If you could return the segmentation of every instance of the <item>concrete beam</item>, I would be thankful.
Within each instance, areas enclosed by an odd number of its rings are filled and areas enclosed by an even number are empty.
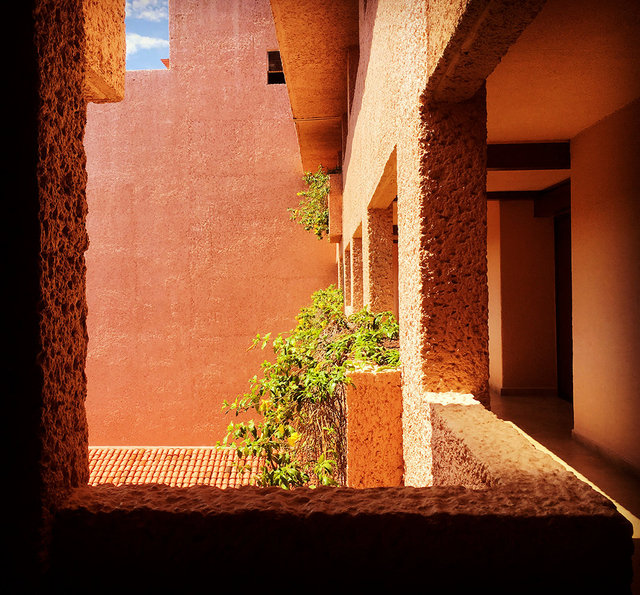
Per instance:
[[[477,92],[511,46],[544,5],[545,0],[522,0],[518,2],[507,0],[467,0],[452,4],[451,0],[432,0],[429,4],[429,15],[435,29],[428,34],[429,63],[434,65],[430,70],[425,97],[427,101],[442,102],[455,102],[467,100]]]
[[[88,101],[96,103],[118,102],[124,99],[124,88],[126,63],[125,18],[125,0],[83,0],[82,4],[83,10],[86,45],[85,84],[85,97]]]
[[[536,143],[519,143],[489,144],[487,148],[487,169],[491,171],[503,171],[552,170],[567,170],[571,168],[570,145],[568,141],[566,142]]]

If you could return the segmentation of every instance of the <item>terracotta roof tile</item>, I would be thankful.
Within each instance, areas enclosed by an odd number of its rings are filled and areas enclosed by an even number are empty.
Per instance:
[[[230,447],[89,447],[90,486],[108,483],[113,485],[155,483],[177,487],[187,487],[197,485],[206,485],[223,488],[233,488],[251,484],[258,471],[258,459],[247,460],[251,467],[249,472],[241,473],[236,469],[237,454],[235,449]]]

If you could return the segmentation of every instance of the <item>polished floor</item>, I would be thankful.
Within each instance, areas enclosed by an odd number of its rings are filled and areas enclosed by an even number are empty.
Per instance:
[[[491,409],[501,419],[512,422],[532,438],[554,454],[609,497],[619,506],[619,510],[634,524],[634,578],[633,593],[640,594],[640,475],[625,466],[620,465],[572,438],[573,413],[571,404],[557,397],[525,396],[492,396]]]

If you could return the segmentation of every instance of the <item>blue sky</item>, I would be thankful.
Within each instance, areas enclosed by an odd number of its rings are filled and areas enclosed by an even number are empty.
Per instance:
[[[165,69],[160,59],[169,57],[168,10],[168,0],[126,0],[126,17],[125,21],[126,27],[127,47],[126,70],[157,69]]]

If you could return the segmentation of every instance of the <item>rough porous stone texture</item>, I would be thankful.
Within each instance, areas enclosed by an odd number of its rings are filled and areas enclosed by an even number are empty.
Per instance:
[[[456,592],[473,587],[499,591],[538,592],[546,588],[627,593],[631,574],[631,526],[608,501],[471,398],[460,396],[455,403],[431,405],[441,439],[434,446],[436,458],[449,456],[452,442],[461,441],[466,458],[458,456],[461,473],[481,480],[472,490],[461,486],[374,488],[369,489],[331,488],[284,490],[276,488],[241,488],[234,491],[203,487],[179,489],[162,486],[105,486],[78,489],[59,512],[54,536],[53,585],[108,575],[116,576],[128,588],[188,588],[209,582],[237,567],[245,586],[256,587],[273,577],[275,558],[286,561],[286,580],[308,580],[322,565],[339,571],[341,586],[414,587],[428,578],[430,588]]]
[[[84,78],[85,70],[85,45],[82,5],[80,1],[58,2],[46,0],[20,3],[10,20],[17,33],[16,57],[20,75],[12,78],[20,105],[11,115],[20,123],[20,133],[15,150],[18,160],[16,193],[11,202],[3,237],[8,265],[6,281],[11,304],[3,331],[9,361],[2,378],[6,383],[3,395],[10,409],[5,416],[10,433],[11,461],[5,475],[13,491],[8,508],[12,559],[7,564],[10,578],[16,571],[27,584],[36,580],[46,557],[50,520],[56,507],[71,489],[87,481],[87,428],[84,410],[86,335],[85,269],[84,252],[87,248],[84,153],[82,142],[85,118]]]
[[[355,312],[358,311],[363,307],[363,280],[362,269],[363,265],[362,246],[362,237],[354,237],[351,241],[351,251],[350,249],[351,265],[350,269],[351,275],[351,304]]]
[[[486,246],[486,114],[484,88],[473,99],[462,103],[423,106],[419,130],[420,150],[418,154],[420,188],[399,198],[401,353],[404,369],[404,392],[405,482],[411,485],[429,485],[429,409],[426,399],[428,394],[451,393],[473,394],[479,401],[488,406],[488,304]]]
[[[344,168],[343,237],[352,237],[363,223],[382,177],[394,175],[385,169],[395,148],[397,185],[400,346],[404,369],[405,437],[424,425],[424,419],[412,417],[423,408],[422,402],[426,393],[470,393],[488,405],[488,338],[487,319],[485,158],[486,144],[486,116],[484,90],[479,80],[475,95],[465,103],[434,104],[429,93],[429,75],[465,11],[466,2],[448,6],[444,23],[443,43],[429,40],[440,24],[427,9],[426,3],[399,0],[372,2],[360,16],[360,72],[355,89]],[[414,456],[406,445],[416,444],[428,449],[429,437],[416,433],[405,442],[405,466],[410,483],[415,460],[430,469],[428,458]]]
[[[330,242],[335,243],[340,242],[342,235],[342,174],[331,174],[330,179],[330,190],[328,198],[329,222],[329,229],[328,236]]]
[[[428,92],[431,98],[440,101],[459,101],[468,99],[473,96],[498,64],[503,56],[544,5],[545,0],[525,0],[515,3],[509,0],[431,0],[429,4],[428,66]]]
[[[403,485],[402,413],[401,371],[396,369],[381,369],[373,367],[348,373],[352,384],[346,385],[347,421],[347,486],[354,488],[365,488],[399,486]]]
[[[423,148],[421,173],[423,178],[419,219],[422,225],[414,225],[414,231],[421,234],[419,282],[421,286],[420,317],[423,322],[419,359],[422,363],[423,387],[428,391],[453,391],[473,394],[479,401],[488,406],[488,300],[486,242],[486,119],[485,94],[483,87],[474,98],[463,103],[425,106],[421,143]]]
[[[337,286],[340,290],[344,288],[344,263],[342,245],[341,240],[336,246],[336,254],[337,276]]]
[[[36,42],[40,63],[40,82],[38,187],[40,204],[40,245],[39,282],[40,352],[36,355],[42,380],[41,407],[41,449],[38,464],[41,472],[43,513],[45,520],[68,491],[88,481],[87,426],[84,404],[86,393],[85,363],[87,346],[84,253],[89,244],[85,224],[87,208],[85,196],[86,178],[84,148],[82,142],[86,113],[86,103],[84,95],[84,41],[82,1],[63,2],[41,1],[36,10]]]
[[[430,402],[428,419],[431,423],[431,450],[433,454],[431,464],[431,480],[434,485],[464,486],[468,488],[479,489],[486,488],[491,480],[487,466],[480,461],[473,453],[466,441],[445,422],[441,404]],[[477,407],[481,406],[469,396],[469,400]]]
[[[120,101],[124,98],[125,86],[126,43],[125,34],[125,0],[84,0],[83,4],[86,47],[85,95],[88,101],[99,103]]]
[[[344,280],[343,284],[344,288],[344,295],[345,307],[350,307],[352,302],[351,301],[351,294],[352,296],[351,288],[352,284],[351,277],[351,251],[348,245],[344,251],[343,264],[344,262]]]
[[[368,209],[366,215],[363,219],[363,284],[364,304],[369,306],[373,312],[393,311],[395,302],[394,284],[393,223],[393,205],[383,209]]]

